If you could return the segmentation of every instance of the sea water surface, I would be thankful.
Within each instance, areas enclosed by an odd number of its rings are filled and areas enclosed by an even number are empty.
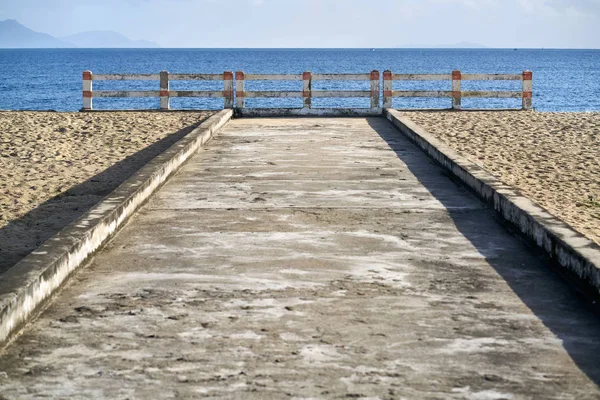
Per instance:
[[[365,73],[375,70],[391,70],[395,73],[448,73],[457,68],[464,73],[520,73],[526,69],[534,72],[534,108],[540,111],[600,111],[600,50],[466,49],[45,49],[25,50],[0,50],[0,110],[41,110],[74,111],[81,109],[82,71],[90,69],[93,73],[157,73],[164,70],[174,73],[218,73],[241,70],[247,73],[300,73],[307,70],[316,73]],[[159,99],[94,99],[94,109],[137,109],[158,108]],[[158,90],[158,81],[95,82],[94,90]],[[223,107],[223,99],[171,99],[172,107],[182,109],[218,109]],[[450,99],[394,99],[394,106],[398,108],[449,108]],[[519,99],[463,99],[463,107],[470,108],[520,107],[521,103]],[[520,90],[520,81],[494,81],[490,82],[463,82],[463,90]],[[451,90],[449,81],[433,82],[394,82],[394,88],[398,90]],[[313,99],[314,107],[369,107],[369,99]],[[301,82],[246,82],[247,90],[301,90]],[[247,107],[301,107],[301,99],[247,99]],[[313,89],[368,90],[369,82],[315,82]],[[197,82],[171,82],[171,88],[177,90],[222,90],[222,82]]]

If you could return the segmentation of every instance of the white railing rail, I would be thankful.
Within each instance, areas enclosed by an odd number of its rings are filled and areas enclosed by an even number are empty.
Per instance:
[[[236,72],[234,85],[234,73],[227,71],[222,74],[170,74],[166,71],[156,74],[94,74],[90,71],[83,72],[83,110],[93,110],[93,98],[133,98],[156,97],[160,98],[160,110],[170,110],[170,98],[184,97],[224,98],[224,108],[234,108],[241,109],[246,108],[246,98],[302,98],[302,109],[312,109],[312,98],[370,98],[370,108],[366,110],[376,111],[381,109],[380,99],[381,89],[380,72],[375,70],[365,74],[314,74],[310,72],[299,74],[246,74],[241,71]],[[393,98],[407,98],[416,97],[452,99],[452,109],[461,110],[463,98],[509,98],[522,99],[522,110],[532,110],[532,71],[526,71],[521,74],[463,74],[459,71],[454,71],[450,74],[395,74],[386,70],[383,74],[383,108],[393,108]],[[159,90],[107,90],[93,91],[92,81],[135,81],[152,80],[160,82]],[[500,81],[522,81],[521,91],[462,91],[462,81]],[[302,91],[246,91],[245,81],[303,81]],[[393,81],[451,81],[451,90],[393,90]],[[223,81],[223,91],[169,90],[169,81]],[[314,81],[370,81],[370,90],[313,90]]]
[[[392,108],[393,98],[421,97],[428,98],[452,98],[452,109],[459,110],[462,108],[462,98],[509,98],[522,99],[522,109],[527,110],[532,110],[532,71],[525,71],[521,74],[462,74],[461,71],[456,70],[449,74],[394,74],[390,71],[384,71],[383,76],[383,87],[384,93],[383,108]],[[501,81],[522,81],[522,90],[518,91],[462,91],[462,81]],[[452,85],[452,90],[446,91],[437,91],[393,90],[393,81],[451,81]]]

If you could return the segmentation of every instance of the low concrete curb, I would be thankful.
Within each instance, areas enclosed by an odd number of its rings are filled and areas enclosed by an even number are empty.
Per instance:
[[[4,344],[18,331],[67,279],[71,273],[83,265],[89,257],[112,237],[128,218],[132,216],[148,198],[202,146],[210,140],[233,116],[233,110],[224,110],[212,116],[166,151],[154,159],[83,216],[41,246],[0,277],[0,345]]]
[[[600,298],[600,247],[553,216],[537,204],[523,196],[456,152],[450,147],[400,113],[396,110],[386,109],[383,114],[395,127],[438,163],[444,167],[502,215],[504,219],[547,253],[586,295],[595,301]]]
[[[382,109],[380,108],[373,109],[365,108],[340,109],[322,108],[315,108],[311,109],[307,108],[238,108],[235,112],[236,117],[280,117],[301,116],[324,117],[355,117],[378,116],[382,116]]]

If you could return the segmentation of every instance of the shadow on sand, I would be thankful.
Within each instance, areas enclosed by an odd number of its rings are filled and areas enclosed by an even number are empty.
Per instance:
[[[31,211],[0,229],[0,276],[38,247],[88,211],[150,161],[163,152],[198,126],[202,121],[184,128],[126,158],[80,184],[72,187],[54,198],[50,199]]]
[[[425,169],[422,157],[407,156],[404,150],[409,146],[416,146],[384,118],[369,118],[369,124],[407,166],[410,171],[433,196],[445,206],[457,229],[477,250],[505,281],[519,298],[552,333],[562,341],[562,345],[574,362],[596,385],[600,385],[600,320],[583,297],[550,267],[550,263],[538,250],[531,247],[521,238],[513,236],[492,209],[488,212],[493,216],[488,219],[498,226],[492,227],[481,221],[465,218],[465,210],[457,210],[448,195],[447,179],[451,179],[457,184],[457,190],[469,190],[431,160]],[[481,231],[492,230],[503,230],[501,242],[505,241],[511,245],[505,247],[500,243],[490,241],[490,236]],[[530,261],[524,264],[517,254],[521,249]]]

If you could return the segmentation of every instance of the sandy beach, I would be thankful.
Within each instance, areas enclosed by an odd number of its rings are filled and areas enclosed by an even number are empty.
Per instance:
[[[505,183],[512,186],[587,237],[600,244],[600,113],[555,113],[519,112],[405,112],[408,117],[434,134],[470,160],[482,167]]]
[[[212,114],[207,112],[158,113],[140,112],[79,113],[31,112],[0,112],[0,274],[69,223],[80,216],[149,161],[191,130]]]

